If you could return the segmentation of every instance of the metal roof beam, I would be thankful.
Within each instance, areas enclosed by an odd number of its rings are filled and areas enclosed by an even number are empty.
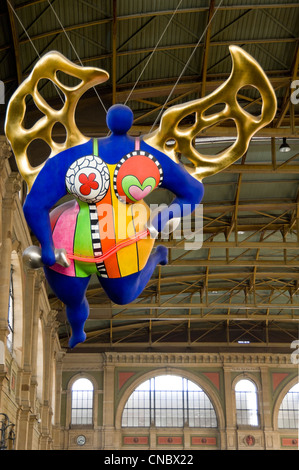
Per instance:
[[[246,310],[268,309],[272,310],[274,309],[299,310],[299,303],[264,303],[260,302],[254,303],[235,302],[235,303],[222,302],[210,304],[207,302],[193,302],[191,303],[166,303],[163,305],[156,303],[133,303],[129,304],[123,308],[123,311],[144,310],[140,318],[145,319],[149,318],[158,320],[162,320],[166,317],[158,317],[154,314],[150,315],[146,312],[150,309],[159,311],[162,310],[190,310],[206,309],[213,310],[219,309]],[[192,320],[196,319],[202,321],[218,320],[221,318],[220,314],[215,314],[203,317],[199,314],[192,314]],[[273,320],[274,318],[278,321],[285,321],[287,318],[292,319],[292,315],[277,315],[273,314]],[[99,311],[101,310],[101,306],[95,303],[90,303],[90,309]],[[172,319],[186,318],[190,319],[188,315],[177,313]],[[137,315],[129,314],[124,314],[123,319],[137,319]],[[251,316],[252,320],[260,319],[263,314]],[[236,318],[244,319],[244,314],[237,313]],[[118,321],[122,316],[119,314],[113,318]],[[111,308],[114,309],[119,308],[119,305],[115,305]],[[295,321],[299,322],[299,316],[298,314]],[[250,315],[246,319],[250,320]]]
[[[271,250],[275,249],[284,250],[284,249],[289,250],[298,250],[299,246],[299,242],[284,242],[286,241],[268,242],[261,241],[253,242],[248,242],[226,241],[220,242],[212,241],[207,242],[203,242],[202,248],[232,248],[244,248],[252,250],[253,249]],[[176,247],[174,244],[173,246],[174,250]]]
[[[271,19],[272,23],[273,22],[286,32],[291,36],[295,37],[295,34],[284,24],[272,15],[268,10],[269,9],[262,9],[262,13],[266,15],[267,17]]]
[[[281,4],[270,3],[268,4],[250,4],[246,3],[248,4],[220,6],[218,10],[228,10],[253,9],[266,9],[289,8],[299,8],[299,3],[284,3],[282,8]],[[133,15],[126,15],[121,17],[121,19],[125,20],[142,16],[157,15],[169,15],[173,14],[173,10],[162,10],[164,11],[152,12],[140,12]],[[44,2],[48,0],[28,0],[18,5],[16,8],[19,9],[27,8],[34,5]],[[177,14],[190,13],[200,12],[203,11],[207,11],[209,7],[203,7],[199,8],[195,8],[181,9],[177,11]],[[92,6],[91,4],[87,6]]]
[[[129,342],[116,344],[107,343],[106,341],[95,343],[88,343],[88,339],[93,339],[87,332],[87,339],[83,345],[78,345],[77,350],[73,352],[74,354],[89,350],[89,352],[109,352],[110,350],[114,351],[129,352],[164,352],[169,354],[190,351],[198,353],[208,353],[212,350],[214,354],[217,347],[217,354],[223,347],[226,352],[228,347],[234,349],[234,353],[238,354],[251,351],[254,354],[258,353],[260,347],[261,348],[261,352],[264,356],[266,347],[272,351],[273,349],[277,349],[277,353],[283,354],[284,353],[290,355],[290,342],[283,343],[268,341],[270,342],[242,344],[227,341],[209,342],[191,343],[184,341],[159,342],[153,345],[146,338],[142,341]],[[68,338],[66,340],[62,339],[62,345],[67,346]]]
[[[266,164],[235,164],[230,167],[222,171],[232,173],[255,173],[270,174],[268,173],[275,174],[287,174],[285,173],[294,174],[299,174],[299,165],[295,164],[291,165],[282,165],[274,169],[272,165]],[[287,135],[283,133],[279,136],[284,136]],[[291,134],[288,135],[291,137]]]
[[[207,26],[204,43],[203,61],[202,66],[202,76],[201,83],[202,81],[201,90],[201,97],[204,97],[206,93],[206,81],[207,77],[208,59],[211,35],[212,21],[215,9],[214,0],[210,0],[210,4],[208,14],[207,22]]]
[[[21,45],[28,43],[30,41],[34,41],[60,33],[84,28],[88,28],[102,24],[111,23],[111,19],[102,19],[70,26],[63,28],[65,29],[60,28],[35,35],[29,39],[27,38],[20,41]],[[250,44],[287,43],[297,42],[298,38],[291,37],[293,38],[268,38],[258,39],[260,38],[252,39],[240,39],[232,41],[211,41],[209,46],[230,46],[231,44],[238,45]],[[151,52],[154,50],[159,51],[163,50],[184,49],[191,49],[195,48],[197,44],[193,43],[186,44],[173,44],[165,46],[151,47],[117,52],[117,56],[125,56]],[[112,54],[107,54],[93,58],[86,59],[82,58],[82,62],[86,62],[86,60],[97,60],[106,59],[107,57],[111,57]],[[1,49],[10,48],[10,44],[1,48]],[[122,17],[118,17],[118,21],[120,21]],[[199,44],[199,47],[203,47],[203,44]]]
[[[271,259],[265,260],[266,259],[252,260],[242,260],[238,259],[230,262],[229,266],[234,267],[271,267],[298,268],[298,260],[293,260],[287,261],[280,259],[275,260],[272,256]],[[166,266],[166,269],[172,267],[180,266],[189,267],[219,267],[223,266],[227,267],[227,263],[226,259],[212,259],[208,260],[200,259],[185,259],[181,260],[172,260],[171,263]]]
[[[13,43],[14,52],[15,58],[15,62],[16,68],[18,85],[19,84],[21,83],[23,79],[22,74],[22,69],[20,59],[20,43],[18,33],[17,25],[15,20],[14,5],[14,0],[7,0],[7,5],[9,16],[10,25]]]
[[[130,41],[141,33],[144,33],[144,30],[154,21],[156,17],[154,16],[148,19],[145,23],[130,35],[122,44],[118,47],[117,52],[120,52],[122,48],[130,42]]]
[[[274,271],[276,272],[261,271],[261,270],[256,272],[256,279],[261,279],[262,281],[265,279],[270,279],[274,281],[287,278],[291,280],[299,280],[299,272],[291,271]],[[181,273],[176,275],[168,275],[164,273],[160,281],[161,285],[166,284],[181,283],[185,282],[189,282],[204,276],[199,273],[185,274]],[[236,273],[230,270],[231,271],[210,272],[210,280],[220,280],[218,279],[227,280],[233,282],[234,276],[240,278],[244,278],[249,275],[248,271],[244,272],[240,271],[236,271]],[[153,283],[157,282],[157,278],[152,278],[148,285],[150,286]],[[212,291],[215,287],[211,287]],[[269,290],[271,287],[269,285]]]
[[[26,34],[26,33],[29,34],[29,31],[32,27],[33,26],[40,21],[41,17],[51,8],[52,5],[53,7],[56,0],[52,0],[52,2],[48,3],[44,9],[39,15],[35,16],[31,23],[27,26],[26,27],[26,32],[25,34],[24,30],[20,37],[20,41],[23,39],[21,38],[27,37]],[[16,6],[15,9],[16,11]]]

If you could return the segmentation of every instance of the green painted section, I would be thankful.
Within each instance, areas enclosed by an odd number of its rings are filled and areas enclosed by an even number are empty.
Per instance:
[[[93,252],[91,232],[90,218],[89,211],[89,205],[81,201],[78,201],[80,208],[77,220],[77,225],[74,242],[74,253],[79,254],[86,257],[93,257]],[[79,261],[75,261],[75,269],[77,277],[85,277],[97,272],[95,263],[88,263]]]

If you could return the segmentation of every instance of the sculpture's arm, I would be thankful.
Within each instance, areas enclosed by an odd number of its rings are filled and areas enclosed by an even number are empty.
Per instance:
[[[60,199],[67,194],[65,182],[65,175],[68,168],[74,160],[92,152],[92,140],[85,144],[71,148],[48,160],[36,178],[23,207],[25,217],[29,226],[41,245],[42,253],[42,262],[46,265],[50,266],[55,264],[54,244],[53,243],[49,212]]]
[[[163,170],[163,182],[161,187],[169,190],[174,194],[174,198],[172,202],[169,206],[164,208],[156,215],[151,219],[151,228],[154,228],[158,232],[162,232],[167,223],[172,219],[181,218],[188,215],[194,211],[201,201],[204,193],[204,187],[202,183],[188,173],[182,165],[174,162],[168,157],[166,155],[160,154],[158,158]],[[147,150],[151,151],[155,150],[148,147]]]

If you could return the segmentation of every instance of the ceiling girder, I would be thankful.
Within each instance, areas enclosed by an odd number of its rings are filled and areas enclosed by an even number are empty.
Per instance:
[[[73,33],[74,40],[86,41],[84,52],[90,47],[92,52],[80,58],[81,63],[110,67],[111,80],[101,88],[101,98],[110,103],[124,102],[131,91],[130,100],[137,109],[132,132],[135,136],[151,130],[153,116],[163,107],[162,100],[173,91],[173,85],[177,83],[172,99],[167,102],[167,106],[211,93],[230,75],[225,61],[229,56],[228,49],[225,53],[220,49],[233,44],[254,47],[274,65],[266,72],[279,98],[278,112],[272,124],[256,134],[269,148],[266,161],[246,155],[223,172],[222,179],[209,178],[205,183],[206,191],[231,190],[229,199],[213,198],[203,202],[203,242],[200,250],[192,252],[184,251],[185,238],[156,241],[169,248],[170,263],[166,266],[159,267],[137,301],[126,306],[119,306],[109,303],[99,284],[92,284],[86,293],[91,307],[87,328],[87,343],[78,347],[78,352],[85,348],[116,349],[157,350],[241,347],[238,341],[250,341],[245,348],[273,348],[279,350],[288,349],[290,342],[298,337],[299,315],[299,191],[285,198],[275,195],[275,185],[297,185],[299,171],[298,152],[282,159],[275,151],[277,140],[283,137],[298,139],[299,116],[297,107],[290,102],[290,83],[297,78],[299,60],[298,35],[275,14],[282,4],[258,4],[247,2],[219,7],[219,12],[236,12],[225,17],[219,30],[214,30],[211,21],[218,2],[210,1],[208,6],[178,10],[173,19],[176,33],[184,38],[176,44],[170,39],[155,45],[156,37],[141,41],[150,25],[154,25],[157,33],[173,14],[173,10],[147,11],[119,14],[121,3],[113,0],[109,14],[88,2],[81,0],[82,5],[93,9],[94,15],[75,24],[62,20],[63,28],[58,23],[49,31],[35,29],[38,19],[44,19],[49,9],[47,0],[30,0],[14,6],[16,12],[27,16],[25,23],[32,36],[18,35],[18,25],[13,11],[9,10],[13,40],[0,46],[3,64],[10,52],[14,52],[18,83],[27,76],[34,62],[32,55],[25,70],[21,70],[20,53],[28,54],[31,40],[41,55],[57,39],[63,41],[65,33]],[[185,19],[187,15],[202,15],[202,25],[206,27],[204,39],[199,46],[201,60],[189,67],[189,76],[184,75],[178,84],[175,76],[159,76],[135,83],[128,83],[128,77],[142,67],[153,52],[163,53],[163,59],[170,60],[172,66],[184,66],[184,57],[197,46],[198,34],[186,26]],[[280,34],[255,34],[243,40],[242,20],[247,21],[260,14],[269,23],[276,25]],[[222,137],[231,142],[236,135],[236,128],[228,122],[205,129],[200,137],[207,141]],[[107,135],[104,121],[98,126],[87,119],[79,129],[87,136]],[[271,184],[273,189],[270,197],[245,196],[253,186]],[[247,112],[258,108],[261,99],[249,97],[244,90],[238,96]],[[63,337],[68,334],[61,302],[50,297],[52,309],[57,309]],[[107,43],[99,44],[94,36],[89,37],[87,31],[105,28],[109,31]],[[284,46],[294,52],[293,62],[289,66],[287,56],[275,55],[274,48]],[[88,117],[96,98],[87,93],[82,103],[82,109]],[[5,83],[15,87],[16,76],[1,77]],[[233,40],[228,33],[236,26],[242,33]],[[283,9],[298,9],[299,3],[283,3]],[[39,17],[30,19],[30,6],[40,12]],[[210,59],[217,49],[221,52],[212,63]],[[121,62],[131,63],[122,71]],[[129,27],[125,35],[120,34],[128,23]]]

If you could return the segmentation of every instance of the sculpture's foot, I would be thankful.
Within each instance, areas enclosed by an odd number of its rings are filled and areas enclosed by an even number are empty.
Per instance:
[[[85,341],[86,337],[86,333],[84,331],[79,334],[72,334],[72,335],[69,341],[69,346],[70,348],[74,348],[77,344],[82,343]]]

